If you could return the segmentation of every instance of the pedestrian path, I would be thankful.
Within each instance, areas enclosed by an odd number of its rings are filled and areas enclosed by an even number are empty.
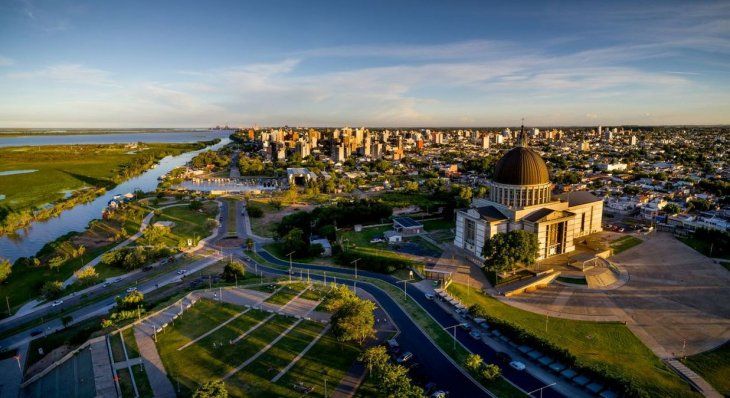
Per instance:
[[[153,338],[147,332],[146,334],[140,326],[134,326],[134,336],[136,340],[140,354],[143,359],[143,364],[153,393],[156,398],[174,398],[176,395],[174,388],[168,377],[164,366],[158,352]]]
[[[91,357],[95,388],[97,397],[117,397],[117,392],[116,383],[114,382],[110,356],[107,345],[106,338],[100,338],[90,344]]]
[[[315,345],[330,329],[330,325],[328,325],[297,355],[284,369],[283,369],[276,375],[271,379],[271,382],[274,383],[278,381],[282,377]]]
[[[224,381],[229,378],[242,369],[254,361],[260,356],[270,349],[275,344],[282,339],[297,326],[302,322],[302,319],[298,319],[284,331],[255,354],[249,358],[243,363],[226,374],[223,378]]]
[[[693,385],[697,387],[704,396],[710,398],[722,398],[722,395],[717,391],[706,381],[700,376],[678,360],[676,359],[670,359],[665,362],[673,368],[692,383]]]
[[[190,341],[177,349],[180,351],[196,343],[200,340],[206,337],[215,332],[246,313],[251,310],[249,308],[243,311],[242,311],[223,322],[202,335]]]

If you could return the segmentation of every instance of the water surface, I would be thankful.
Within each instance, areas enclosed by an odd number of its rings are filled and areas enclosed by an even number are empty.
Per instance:
[[[145,172],[138,176],[120,184],[103,195],[88,203],[78,205],[71,209],[62,212],[60,216],[44,221],[32,223],[29,227],[17,231],[16,236],[6,236],[0,237],[0,257],[6,258],[13,262],[18,258],[32,256],[46,244],[72,231],[83,231],[91,220],[101,218],[103,211],[113,196],[132,192],[136,190],[153,191],[158,185],[158,178],[175,168],[184,165],[199,153],[211,149],[215,150],[229,143],[231,139],[227,138],[232,132],[226,131],[220,143],[197,151],[188,152],[177,156],[169,156],[161,159],[158,166]],[[156,133],[140,134],[146,136],[152,136]],[[207,136],[202,139],[222,138]],[[74,138],[77,136],[64,136],[64,138]],[[193,141],[200,141],[199,137]],[[134,140],[130,142],[138,142]]]

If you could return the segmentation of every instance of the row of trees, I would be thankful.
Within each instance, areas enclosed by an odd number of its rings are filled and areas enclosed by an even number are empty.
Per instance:
[[[127,247],[109,251],[103,254],[100,262],[103,264],[128,270],[140,268],[147,264],[169,256],[173,254],[173,250],[165,246],[146,247],[138,246],[136,247]]]
[[[209,150],[201,153],[195,156],[190,162],[191,166],[195,168],[200,169],[210,166],[215,170],[228,166],[230,162],[230,156],[214,151]]]
[[[363,352],[359,359],[363,362],[368,371],[369,375],[374,379],[379,391],[384,397],[413,398],[420,398],[424,396],[424,392],[422,388],[413,384],[408,374],[408,369],[401,365],[391,363],[390,358],[385,347],[379,345],[369,348]]]

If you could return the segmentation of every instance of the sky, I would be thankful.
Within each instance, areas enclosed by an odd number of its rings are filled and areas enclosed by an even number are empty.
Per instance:
[[[241,126],[516,126],[524,116],[526,126],[594,125],[730,124],[730,2],[616,1],[607,2],[401,1],[74,1],[0,0],[0,127],[54,128],[178,127]]]

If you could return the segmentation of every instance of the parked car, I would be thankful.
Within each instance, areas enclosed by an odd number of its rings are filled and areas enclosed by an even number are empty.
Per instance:
[[[52,303],[52,307],[55,307],[60,305],[63,304],[63,300],[57,300]]]
[[[400,352],[400,348],[399,344],[396,339],[389,339],[391,340],[387,340],[387,345],[391,352],[395,354],[399,353]]]
[[[521,371],[525,370],[526,367],[525,364],[519,361],[511,361],[509,364],[510,366],[516,370]]]
[[[413,354],[410,352],[405,352],[396,359],[396,362],[400,364],[402,364],[407,362],[413,358]]]
[[[448,396],[448,392],[443,390],[439,390],[435,392],[429,397],[434,398],[445,398]]]
[[[426,293],[425,296],[426,299],[429,300],[434,300],[435,295],[428,293]]]
[[[477,340],[481,338],[481,333],[475,329],[468,334],[473,338]]]

